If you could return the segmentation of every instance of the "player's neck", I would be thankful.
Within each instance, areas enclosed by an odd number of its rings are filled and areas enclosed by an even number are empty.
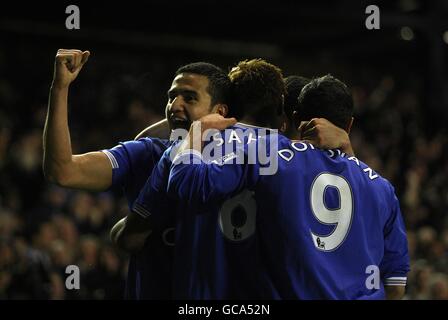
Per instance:
[[[240,122],[239,120],[238,122],[245,125],[260,128],[272,129],[274,128],[270,125],[265,123],[259,123],[259,122],[254,120],[254,118],[249,116],[244,116],[246,117],[241,118]]]
[[[298,131],[299,130],[288,128],[284,134],[287,138],[293,141],[299,141],[300,139],[300,135]]]
[[[252,117],[246,116],[242,118],[241,117],[240,123],[243,123],[247,125],[253,126],[257,126],[258,127],[257,123],[256,123]]]

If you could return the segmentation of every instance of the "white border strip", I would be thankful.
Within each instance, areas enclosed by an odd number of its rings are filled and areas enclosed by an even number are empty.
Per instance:
[[[103,153],[107,156],[111,163],[113,169],[115,169],[119,168],[118,162],[117,161],[115,157],[112,153],[107,150],[102,150]]]

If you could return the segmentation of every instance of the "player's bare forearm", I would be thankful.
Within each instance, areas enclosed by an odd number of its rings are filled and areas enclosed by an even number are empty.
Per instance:
[[[53,182],[57,182],[61,175],[64,169],[72,160],[72,152],[70,140],[70,136],[68,127],[67,110],[68,86],[53,86],[50,90],[49,101],[46,121],[45,124],[43,138],[43,167],[46,178]]]
[[[405,293],[405,287],[403,286],[385,286],[386,298],[388,300],[400,300],[404,297]]]
[[[147,238],[152,232],[149,221],[141,218],[137,215],[132,212],[130,214],[116,223],[111,230],[110,235],[112,243],[119,248],[124,251],[128,253],[136,253],[140,251],[143,247]]]
[[[135,138],[135,140],[137,140],[144,137],[153,137],[163,139],[169,139],[170,135],[170,130],[168,122],[165,118],[149,126],[140,132]]]

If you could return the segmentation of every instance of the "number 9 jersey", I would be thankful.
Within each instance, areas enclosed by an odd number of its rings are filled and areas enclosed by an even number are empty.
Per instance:
[[[266,170],[267,164],[258,158],[251,162],[249,144],[243,142],[240,147],[244,155],[244,161],[226,161],[234,157],[225,154],[224,161],[206,161],[200,154],[192,152],[178,155],[171,167],[168,186],[168,191],[182,201],[196,206],[221,203],[221,213],[218,220],[219,226],[225,238],[243,246],[245,237],[256,237],[256,246],[250,254],[255,254],[256,264],[252,273],[267,278],[272,295],[263,298],[300,299],[384,299],[386,285],[404,286],[409,268],[409,260],[406,235],[398,200],[390,183],[365,164],[354,157],[349,157],[337,150],[322,150],[303,142],[290,140],[281,135],[271,134],[269,139],[257,138],[255,144],[271,151],[267,153],[270,161],[276,162],[276,170]],[[237,214],[243,212],[252,212],[256,207],[256,214]],[[277,144],[273,150],[272,143]]]

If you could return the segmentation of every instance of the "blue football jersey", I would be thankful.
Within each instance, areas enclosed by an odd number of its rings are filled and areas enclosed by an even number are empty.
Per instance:
[[[175,247],[173,277],[173,296],[177,299],[262,299],[279,298],[261,261],[262,254],[258,239],[255,234],[255,212],[254,208],[255,200],[252,191],[239,192],[225,201],[212,201],[198,202],[182,201],[171,192],[167,192],[169,175],[172,164],[171,153],[171,147],[165,153],[135,202],[133,210],[143,216],[151,219],[156,224],[160,224],[160,220],[172,212],[176,212]],[[243,215],[233,214],[235,222],[242,224],[244,234],[234,228],[229,230],[228,221],[229,215],[237,206],[241,206]],[[236,135],[227,137],[230,142],[230,147],[234,148],[238,143],[239,137]],[[226,158],[212,152],[212,157],[217,161],[226,161]],[[254,143],[256,135],[255,130],[252,136],[248,136],[244,139]],[[250,215],[245,216],[245,206],[251,206]],[[220,138],[218,132],[218,136],[214,143],[219,144],[224,140]],[[232,155],[229,159],[234,159]]]
[[[173,225],[173,221],[167,221],[164,225],[156,226],[152,234],[147,240],[144,247],[140,253],[130,255],[125,295],[126,299],[167,299],[171,298],[172,261],[173,241],[169,239],[169,232]],[[122,190],[126,197],[130,210],[140,191],[164,152],[170,145],[171,141],[154,138],[143,138],[136,141],[127,141],[107,150],[102,150],[108,157],[112,166],[112,188]]]
[[[217,223],[224,240],[224,246],[218,245],[215,236],[207,238],[206,226],[176,231],[185,242],[175,244],[198,249],[190,251],[191,257],[183,257],[184,261],[189,258],[201,263],[201,256],[215,250],[214,254],[224,258],[228,269],[225,275],[232,284],[231,276],[241,272],[242,286],[256,286],[246,292],[263,291],[263,298],[302,299],[385,299],[384,285],[405,285],[409,264],[406,235],[398,200],[390,183],[365,164],[354,157],[348,157],[337,150],[321,150],[300,141],[291,141],[281,135],[269,134],[261,137],[256,133],[255,144],[245,133],[241,143],[230,142],[234,149],[226,150],[220,158],[211,160],[196,152],[188,152],[178,155],[171,167],[167,188],[168,192],[190,207],[199,209],[210,204],[220,207],[220,213],[210,220],[210,224]],[[247,254],[251,261],[242,260],[235,264],[229,263],[238,249]],[[189,217],[197,221],[207,212],[194,215],[190,211]],[[196,267],[196,269],[214,269],[214,265]],[[226,203],[239,196],[241,201],[237,200],[226,207]],[[236,126],[245,132],[254,128]]]

